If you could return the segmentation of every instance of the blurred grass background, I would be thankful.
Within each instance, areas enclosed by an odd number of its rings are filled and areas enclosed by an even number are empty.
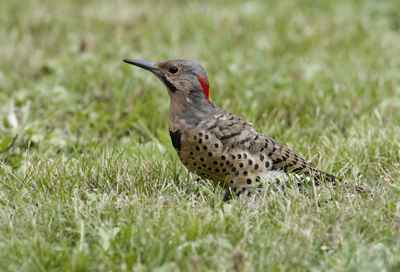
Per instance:
[[[284,270],[395,271],[400,268],[399,135],[400,110],[400,1],[328,1],[156,1],[2,0],[0,4],[0,269],[6,271],[88,270],[183,271],[190,269],[200,271],[279,271]],[[206,182],[198,182],[184,170],[171,146],[167,130],[168,96],[162,85],[148,74],[123,64],[122,59],[127,57],[160,60],[178,58],[198,59],[208,70],[214,102],[232,112],[246,117],[261,131],[294,148],[321,168],[344,176],[349,183],[362,184],[371,194],[362,195],[342,189],[308,188],[303,193],[292,187],[285,194],[269,193],[253,206],[239,199],[226,206],[221,202],[221,191]]]

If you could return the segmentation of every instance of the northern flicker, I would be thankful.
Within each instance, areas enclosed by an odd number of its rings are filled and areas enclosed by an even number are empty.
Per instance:
[[[323,181],[328,181],[335,184],[335,177],[315,168],[300,156],[284,145],[280,144],[273,139],[258,133],[250,123],[218,107],[212,102],[208,78],[205,70],[198,62],[190,60],[172,60],[156,63],[140,60],[125,59],[124,62],[140,67],[151,72],[163,82],[167,89],[170,97],[169,130],[172,143],[181,161],[189,171],[193,172],[203,178],[211,180],[227,189],[224,199],[229,199],[231,195],[249,195],[263,187],[264,182],[274,181],[278,178],[286,177],[287,173],[312,177],[316,183]]]

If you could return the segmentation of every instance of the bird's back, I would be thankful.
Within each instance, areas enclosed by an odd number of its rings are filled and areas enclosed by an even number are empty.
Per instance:
[[[258,133],[251,124],[232,114],[219,109],[193,127],[180,130],[180,146],[178,153],[183,163],[189,170],[232,189],[237,194],[253,191],[263,187],[263,182],[268,182],[273,179],[285,177],[287,173],[303,174],[313,176],[315,180],[327,179],[334,182],[334,176],[322,172],[314,168],[301,157],[286,146],[278,143],[271,138]]]

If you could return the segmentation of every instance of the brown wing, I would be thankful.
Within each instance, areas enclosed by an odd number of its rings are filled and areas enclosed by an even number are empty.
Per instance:
[[[212,132],[222,143],[224,150],[241,149],[252,154],[259,154],[261,160],[265,155],[265,159],[271,162],[270,170],[283,171],[287,173],[296,173],[311,176],[317,180],[328,180],[334,183],[335,177],[331,175],[318,170],[296,153],[286,146],[278,143],[271,138],[260,134],[255,130],[251,124],[236,116],[230,113],[224,112],[222,110],[202,125],[205,129]]]

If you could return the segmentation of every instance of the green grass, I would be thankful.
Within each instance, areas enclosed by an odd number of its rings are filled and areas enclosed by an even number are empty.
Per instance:
[[[327,1],[207,1],[49,1],[36,0],[24,1],[2,0],[0,4],[0,271],[189,271],[399,271],[400,265],[400,1],[353,0]],[[370,193],[360,194],[342,186],[338,188],[308,186],[302,191],[291,185],[284,193],[268,192],[257,201],[235,200],[228,204],[222,203],[222,190],[189,175],[180,163],[170,143],[168,132],[168,95],[161,83],[149,74],[122,63],[124,57],[160,60],[175,58],[192,58],[200,60],[208,70],[215,103],[250,120],[258,130],[292,147],[322,169],[343,176],[350,185],[362,185]]]

